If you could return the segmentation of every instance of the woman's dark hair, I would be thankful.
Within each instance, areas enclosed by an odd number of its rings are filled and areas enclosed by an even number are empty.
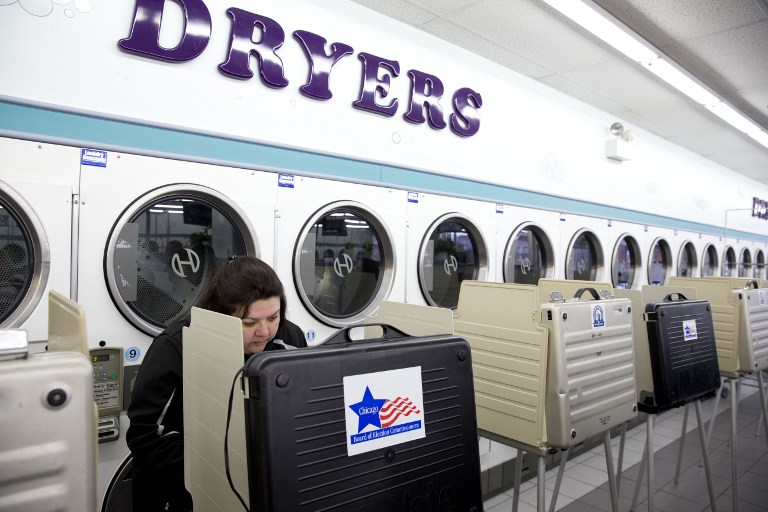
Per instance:
[[[248,256],[239,256],[233,258],[226,264],[218,269],[212,278],[199,302],[199,307],[216,312],[243,318],[247,312],[248,306],[254,301],[276,297],[280,298],[280,327],[284,323],[287,302],[283,286],[274,270],[266,263],[256,257]]]

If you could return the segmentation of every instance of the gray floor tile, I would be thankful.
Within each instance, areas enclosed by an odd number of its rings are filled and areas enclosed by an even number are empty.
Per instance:
[[[674,484],[679,439],[659,449],[654,453],[654,509],[661,512],[702,512],[710,510],[709,496],[703,467],[699,467],[701,452],[698,429],[694,429],[686,433],[679,484]],[[738,411],[737,463],[738,479],[738,512],[768,512],[768,443],[763,429],[755,436],[759,412],[758,394],[753,390],[753,394],[741,400]],[[713,485],[719,512],[733,512],[730,431],[731,420],[730,409],[722,409],[731,402],[721,399],[720,413],[715,422],[708,450],[713,478]],[[557,509],[566,512],[608,512],[612,510],[608,483],[603,483],[580,497],[573,496],[574,500],[566,504],[558,503]],[[623,467],[619,496],[619,511],[629,510],[639,471],[639,462]],[[668,429],[681,429],[682,411],[669,411],[663,414]],[[642,484],[639,489],[636,511],[647,511],[647,475],[644,475]],[[505,502],[500,508],[498,501],[494,499],[492,512],[505,512],[510,502]],[[627,436],[639,437],[639,429],[645,430],[645,424],[641,424],[627,432]],[[571,465],[565,473],[566,477],[579,479],[575,474],[568,474],[579,470],[578,465]],[[587,477],[595,473],[594,465],[590,464],[591,469],[582,475],[582,480],[591,481]],[[695,415],[689,414],[689,423],[695,420]],[[705,418],[708,422],[712,415],[705,413]],[[672,415],[678,413],[679,421]],[[613,451],[616,458],[618,449]]]

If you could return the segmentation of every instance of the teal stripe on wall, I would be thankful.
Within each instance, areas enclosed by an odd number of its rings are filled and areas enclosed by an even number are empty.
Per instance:
[[[519,205],[560,212],[566,212],[635,223],[716,235],[723,235],[723,227],[698,223],[599,204],[528,191],[461,178],[288,148],[273,146],[218,136],[58,110],[8,101],[0,101],[0,131],[6,135],[27,137],[32,140],[60,141],[85,147],[97,148],[113,148],[138,153],[176,155],[192,161],[220,162],[229,165],[256,168],[284,169],[288,172],[321,176],[374,184],[409,190],[415,190],[480,199],[490,202]],[[768,243],[768,236],[729,229],[729,237],[751,240]]]

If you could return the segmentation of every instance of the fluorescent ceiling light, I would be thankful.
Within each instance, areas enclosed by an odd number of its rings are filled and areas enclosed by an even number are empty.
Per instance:
[[[764,131],[756,131],[747,134],[761,144],[766,147],[768,147],[768,134]]]
[[[549,5],[596,36],[633,60],[641,63],[648,62],[659,56],[645,41],[615,19],[608,12],[591,2],[587,3],[577,0],[543,0]]]
[[[703,86],[682,68],[675,63],[659,57],[643,65],[654,74],[669,84],[701,105],[713,105],[720,101],[718,97]]]
[[[758,126],[744,116],[738,111],[723,101],[718,102],[706,107],[711,111],[726,122],[745,134],[761,130]]]
[[[768,149],[768,134],[749,118],[725,102],[689,73],[637,34],[591,0],[542,0],[546,3],[631,59],[641,64],[654,74],[696,102],[701,104],[740,131],[748,135]]]

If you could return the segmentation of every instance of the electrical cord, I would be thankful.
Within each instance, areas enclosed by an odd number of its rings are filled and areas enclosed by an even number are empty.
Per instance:
[[[235,375],[232,384],[229,397],[224,440],[224,460],[227,479],[232,490],[238,498],[243,506],[246,512],[249,512],[249,509],[242,497],[235,487],[231,477],[229,464],[228,445],[229,428],[231,416],[235,385],[237,378],[244,372],[244,367],[241,367]]]

